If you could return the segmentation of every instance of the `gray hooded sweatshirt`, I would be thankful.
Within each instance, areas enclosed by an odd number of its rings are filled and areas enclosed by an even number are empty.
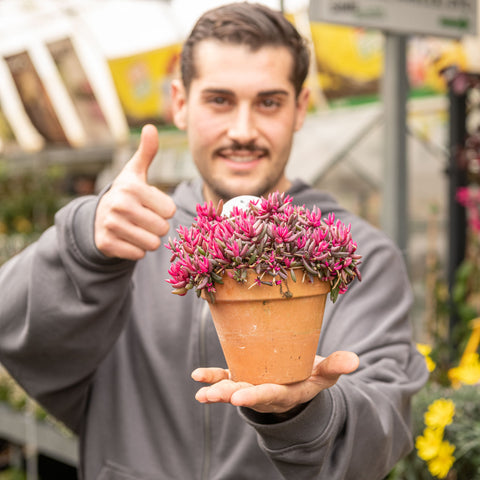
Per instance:
[[[279,421],[278,417],[224,404],[201,405],[193,398],[200,385],[189,377],[198,366],[226,366],[206,303],[191,292],[184,297],[173,295],[167,283],[170,253],[163,245],[138,262],[104,257],[94,246],[93,228],[97,197],[80,197],[58,212],[55,224],[35,243],[5,264],[0,271],[0,361],[28,393],[79,436],[80,454],[79,474],[83,480],[208,480],[340,479],[371,480],[383,478],[397,461],[413,447],[409,421],[411,397],[427,380],[426,364],[413,345],[408,315],[412,297],[402,257],[388,237],[343,209],[329,196],[296,180],[289,192],[295,204],[320,207],[324,216],[333,211],[341,221],[352,225],[352,235],[362,256],[362,282],[355,281],[335,304],[327,303],[318,351],[324,357],[337,350],[350,350],[360,355],[360,368],[353,374],[342,376],[336,385],[318,394],[298,415]],[[169,235],[180,225],[190,226],[195,216],[196,203],[204,203],[200,180],[179,185],[173,196],[177,209]]]

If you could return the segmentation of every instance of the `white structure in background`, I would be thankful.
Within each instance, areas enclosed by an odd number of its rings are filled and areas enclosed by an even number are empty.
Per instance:
[[[2,108],[22,149],[26,151],[40,150],[44,144],[43,138],[37,132],[26,114],[10,72],[3,58],[22,52],[27,52],[47,92],[59,121],[70,144],[76,148],[86,144],[86,133],[78,114],[47,47],[47,43],[64,38],[70,38],[111,132],[114,142],[123,144],[128,140],[129,129],[113,83],[107,61],[110,58],[132,54],[178,42],[182,39],[168,3],[139,0],[133,1],[21,0],[2,0],[0,6],[0,97]]]
[[[0,103],[9,122],[16,138],[21,148],[27,152],[40,150],[44,145],[43,137],[39,134],[32,124],[23,107],[23,105],[8,68],[5,62],[0,56],[0,89]],[[2,150],[2,146],[0,143],[0,153]]]

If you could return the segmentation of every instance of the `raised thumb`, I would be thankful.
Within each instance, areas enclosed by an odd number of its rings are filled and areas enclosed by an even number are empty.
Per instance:
[[[156,128],[152,124],[147,124],[142,129],[140,140],[140,143],[136,152],[127,164],[127,168],[139,176],[145,181],[147,181],[148,170],[158,150],[158,133]]]

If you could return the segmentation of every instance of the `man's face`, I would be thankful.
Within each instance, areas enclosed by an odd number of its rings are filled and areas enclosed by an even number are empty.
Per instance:
[[[289,79],[293,61],[290,53],[285,47],[266,47],[254,52],[241,45],[225,44],[208,39],[196,46],[195,54],[197,75],[192,81],[188,95],[180,82],[174,83],[172,90],[175,123],[178,127],[187,131],[190,148],[196,165],[205,182],[204,193],[206,199],[216,202],[221,198],[225,200],[238,195],[263,195],[277,190],[284,191],[291,185],[283,173],[290,154],[294,132],[300,128],[304,119],[308,101],[308,91],[304,89],[296,99],[294,87]]]

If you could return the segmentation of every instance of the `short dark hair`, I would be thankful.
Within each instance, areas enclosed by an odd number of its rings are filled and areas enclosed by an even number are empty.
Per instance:
[[[188,93],[192,80],[196,77],[197,73],[195,62],[195,48],[201,41],[212,39],[225,43],[248,46],[253,52],[265,46],[275,46],[286,47],[292,55],[293,66],[290,78],[298,97],[308,72],[310,56],[306,41],[280,11],[273,10],[263,5],[244,2],[239,2],[225,5],[209,10],[199,18],[184,44],[181,56],[181,73],[183,83]]]

